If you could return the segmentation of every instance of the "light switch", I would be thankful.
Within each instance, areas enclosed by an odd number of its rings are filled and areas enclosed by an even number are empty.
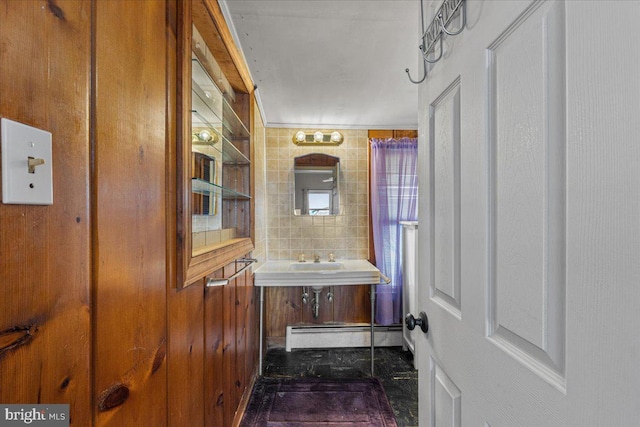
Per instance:
[[[18,204],[49,205],[53,204],[52,161],[52,133],[10,120],[2,118],[0,122],[0,138],[2,165],[2,203],[7,204]]]

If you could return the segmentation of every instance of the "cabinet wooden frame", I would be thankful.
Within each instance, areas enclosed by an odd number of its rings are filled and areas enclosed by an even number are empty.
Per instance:
[[[205,276],[217,270],[254,249],[253,243],[254,229],[254,200],[250,199],[243,210],[244,235],[249,237],[234,238],[209,247],[204,251],[193,251],[191,173],[192,149],[191,119],[192,101],[191,81],[192,67],[192,25],[196,24],[208,43],[212,44],[211,48],[223,71],[230,83],[247,105],[248,124],[253,123],[254,87],[247,69],[236,47],[217,2],[209,0],[191,0],[177,3],[178,12],[177,29],[176,92],[176,105],[175,184],[176,191],[175,222],[175,263],[171,263],[175,271],[175,284],[178,288],[199,282]],[[250,195],[254,190],[253,166],[250,166],[249,181]],[[248,152],[249,158],[253,157],[253,147],[250,142]]]

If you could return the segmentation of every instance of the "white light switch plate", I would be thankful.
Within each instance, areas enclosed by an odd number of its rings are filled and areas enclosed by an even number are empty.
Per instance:
[[[2,203],[7,204],[18,204],[49,205],[53,204],[52,161],[52,133],[3,118],[0,121],[0,138],[2,165]],[[32,167],[33,174],[29,172],[29,158],[33,159],[38,164],[40,158],[44,163]]]

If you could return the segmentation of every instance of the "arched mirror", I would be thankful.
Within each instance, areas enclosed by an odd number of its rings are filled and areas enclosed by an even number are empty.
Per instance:
[[[323,216],[339,214],[339,158],[321,153],[314,153],[294,158],[294,180],[295,184],[294,205],[294,215],[302,215]]]

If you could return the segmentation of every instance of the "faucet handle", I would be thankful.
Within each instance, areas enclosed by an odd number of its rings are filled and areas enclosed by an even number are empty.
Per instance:
[[[328,257],[328,261],[331,262],[335,262],[335,254],[333,253],[329,253]]]

